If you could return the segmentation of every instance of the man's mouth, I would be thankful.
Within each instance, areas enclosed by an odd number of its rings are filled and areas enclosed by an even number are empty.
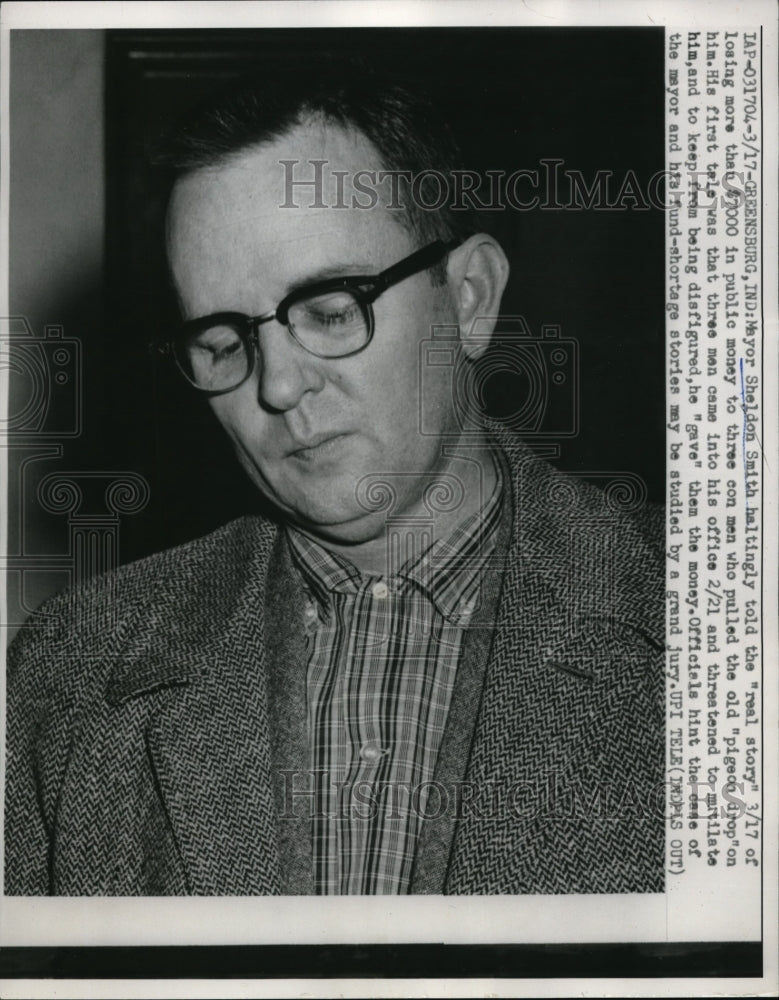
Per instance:
[[[290,456],[302,461],[310,461],[321,457],[325,457],[336,451],[349,435],[348,432],[331,432],[317,435],[304,442],[297,442],[295,448],[291,451]]]

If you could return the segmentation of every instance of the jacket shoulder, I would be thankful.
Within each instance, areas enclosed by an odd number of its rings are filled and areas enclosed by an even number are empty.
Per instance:
[[[126,634],[140,614],[152,619],[163,614],[169,619],[182,611],[188,603],[201,600],[222,582],[236,579],[259,551],[270,547],[277,530],[272,523],[261,517],[244,517],[235,520],[205,536],[127,564],[66,589],[45,601],[23,625],[8,650],[9,679],[13,679],[23,664],[51,664],[75,657],[82,662],[94,662],[111,643]]]
[[[665,516],[663,506],[645,502],[642,480],[629,473],[604,477],[603,487],[555,468],[505,431],[500,441],[512,472],[516,551],[536,577],[543,580],[569,604],[579,609],[582,615],[601,616],[634,628],[659,647],[665,640]]]

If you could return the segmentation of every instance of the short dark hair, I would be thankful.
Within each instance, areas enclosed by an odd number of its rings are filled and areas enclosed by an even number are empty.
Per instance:
[[[219,165],[255,146],[279,138],[312,117],[361,132],[377,150],[383,170],[399,172],[399,223],[411,233],[420,246],[438,239],[459,242],[479,230],[472,208],[453,208],[448,197],[441,207],[425,208],[440,201],[440,183],[432,172],[449,179],[462,165],[460,150],[452,132],[431,100],[416,87],[351,62],[330,62],[280,73],[274,68],[266,79],[249,80],[201,106],[168,140],[155,159],[172,170],[172,181],[197,170]],[[444,278],[445,264],[432,270],[436,284]],[[410,183],[402,178],[418,178],[413,198]]]

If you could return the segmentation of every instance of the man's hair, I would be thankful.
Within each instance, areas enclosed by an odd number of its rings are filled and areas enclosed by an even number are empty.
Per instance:
[[[268,79],[248,81],[204,105],[168,139],[155,161],[173,170],[173,180],[200,169],[226,163],[252,147],[282,137],[298,125],[312,119],[359,131],[377,149],[381,169],[398,173],[398,222],[410,232],[420,247],[437,239],[459,241],[479,230],[471,208],[453,209],[448,196],[441,208],[424,208],[441,201],[442,181],[428,171],[435,171],[452,192],[452,171],[462,169],[460,152],[452,133],[430,100],[415,89],[354,63],[327,63],[285,72],[269,71]],[[435,284],[443,280],[446,268],[440,265],[432,272]],[[419,178],[412,197],[412,184],[403,177]],[[380,187],[387,192],[389,204],[389,184]]]

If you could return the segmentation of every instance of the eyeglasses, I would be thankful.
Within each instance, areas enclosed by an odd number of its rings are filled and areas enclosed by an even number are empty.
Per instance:
[[[372,339],[375,325],[372,305],[388,288],[438,263],[460,243],[437,240],[376,275],[358,275],[326,280],[296,288],[280,302],[274,311],[252,317],[236,312],[219,312],[184,323],[178,336],[157,346],[160,351],[171,356],[186,379],[198,390],[214,395],[230,392],[247,380],[254,370],[258,349],[259,326],[274,320],[286,326],[293,339],[305,350],[316,357],[332,359],[348,357],[365,349]]]

